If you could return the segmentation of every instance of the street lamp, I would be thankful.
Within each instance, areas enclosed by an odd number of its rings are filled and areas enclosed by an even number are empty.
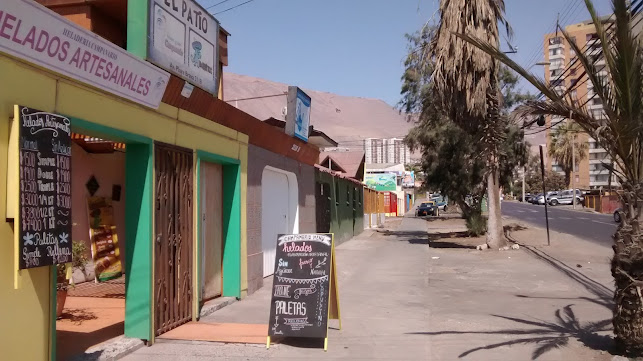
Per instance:
[[[525,182],[526,166],[523,166],[522,179],[522,202],[525,202]],[[541,61],[534,64],[527,68],[527,72],[528,71],[535,66],[546,66],[551,65],[551,62],[547,61]]]

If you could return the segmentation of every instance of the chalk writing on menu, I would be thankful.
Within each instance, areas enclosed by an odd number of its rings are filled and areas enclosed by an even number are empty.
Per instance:
[[[20,193],[19,200],[19,241],[21,245],[19,269],[23,269],[72,262],[71,217],[71,139],[70,120],[62,116],[19,106],[19,188]]]
[[[282,235],[278,237],[269,324],[269,336],[326,338],[327,334],[328,309],[332,246],[332,234],[296,234],[294,235]]]

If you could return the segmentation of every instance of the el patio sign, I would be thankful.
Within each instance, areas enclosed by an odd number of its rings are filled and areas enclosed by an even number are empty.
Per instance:
[[[119,47],[93,33],[78,26],[32,0],[0,0],[0,51],[108,92],[152,108],[158,108],[169,79],[169,73],[135,57]]]
[[[213,94],[217,94],[218,82],[218,48],[219,26],[218,21],[195,1],[191,0],[150,0],[149,12],[148,60],[186,80],[191,83]]]

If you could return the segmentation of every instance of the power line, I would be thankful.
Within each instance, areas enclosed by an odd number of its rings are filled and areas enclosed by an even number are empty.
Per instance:
[[[561,24],[565,24],[567,21],[569,16],[572,16],[579,8],[582,3],[582,0],[574,0],[577,1],[576,5],[572,2],[568,3],[569,6],[567,10],[563,12],[562,17],[559,13],[554,23],[553,30],[545,34],[557,33],[559,28],[561,27]],[[544,42],[542,42],[540,47],[534,57],[530,61],[530,65],[536,61],[541,54],[544,54],[545,48]]]
[[[564,92],[563,96],[564,96],[577,89],[581,85],[590,81],[585,69],[574,84],[571,85],[569,89]],[[631,12],[631,17],[635,17],[640,11],[643,6],[643,0],[639,0],[635,0],[630,6]],[[566,73],[576,66],[576,63],[580,61],[578,55],[566,68],[566,70],[554,81],[559,81]],[[596,37],[591,43],[587,41],[584,47],[580,50],[583,52],[587,52],[587,50],[592,49],[601,38]],[[553,128],[565,120],[567,118],[564,118],[559,121],[547,127],[525,135],[534,135]],[[604,57],[602,46],[601,48],[592,61],[592,67]],[[588,96],[588,100],[578,107],[583,108],[598,95],[595,91],[592,97]],[[616,21],[612,21],[604,31],[608,35]],[[641,22],[640,18],[635,25],[630,28],[634,28]],[[584,81],[580,82],[578,79],[582,79],[586,77]],[[541,93],[540,98],[544,95]]]
[[[234,6],[227,9],[213,14],[214,15],[216,15],[221,14],[239,7],[241,6],[252,2],[256,0],[249,0]]]
[[[527,58],[526,61],[525,66],[530,66],[535,63],[538,58],[544,51],[544,42],[541,42]],[[579,0],[575,0],[567,3],[567,11],[564,6],[558,13],[557,16],[552,25],[554,30],[548,33],[554,32],[556,29],[561,17],[560,18],[561,11],[565,16],[565,13],[569,11],[574,2]],[[548,34],[547,31],[543,33]],[[544,28],[547,29],[547,27]]]
[[[568,16],[572,15],[576,10],[582,3],[582,0],[573,0],[568,2],[566,7],[562,8],[557,17],[553,22],[553,31],[549,32],[550,33],[556,32],[558,25],[565,22]],[[544,52],[544,42],[540,42],[542,43],[527,57],[528,62],[524,66],[530,66],[537,61],[539,55]],[[560,15],[562,12],[562,16]]]
[[[206,10],[210,9],[219,5],[227,2],[231,0],[224,0],[209,6],[205,8]]]

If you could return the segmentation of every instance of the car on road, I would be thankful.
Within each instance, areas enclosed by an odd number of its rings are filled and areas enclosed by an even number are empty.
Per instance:
[[[431,197],[431,201],[433,202],[437,205],[438,209],[442,211],[446,211],[448,208],[447,201],[446,197],[444,197],[440,195],[435,195]]]
[[[542,194],[544,193],[538,193],[533,199],[532,197],[531,203],[533,204],[540,205],[544,205],[545,203],[545,198],[546,196]]]
[[[534,204],[538,204],[539,203],[539,199],[542,198],[544,199],[543,194],[544,193],[539,193],[535,195],[530,199],[530,203]]]
[[[620,223],[622,219],[621,216],[622,208],[619,208],[615,210],[613,214],[614,221],[617,223]]]
[[[520,202],[530,202],[532,198],[532,195],[530,193],[526,193],[525,195],[525,199],[523,200],[521,195],[517,197]]]
[[[417,208],[416,212],[416,216],[435,216],[439,215],[439,208],[437,207],[435,202],[431,201],[427,202],[424,202],[420,204]]]
[[[577,188],[576,191],[570,190],[565,190],[560,192],[555,195],[550,196],[548,199],[548,203],[552,206],[556,206],[560,204],[567,204],[571,205],[574,201],[577,204],[581,204],[585,201],[581,191]]]
[[[545,198],[548,204],[551,198],[554,197],[558,196],[559,192],[560,191],[548,191],[547,194]]]

